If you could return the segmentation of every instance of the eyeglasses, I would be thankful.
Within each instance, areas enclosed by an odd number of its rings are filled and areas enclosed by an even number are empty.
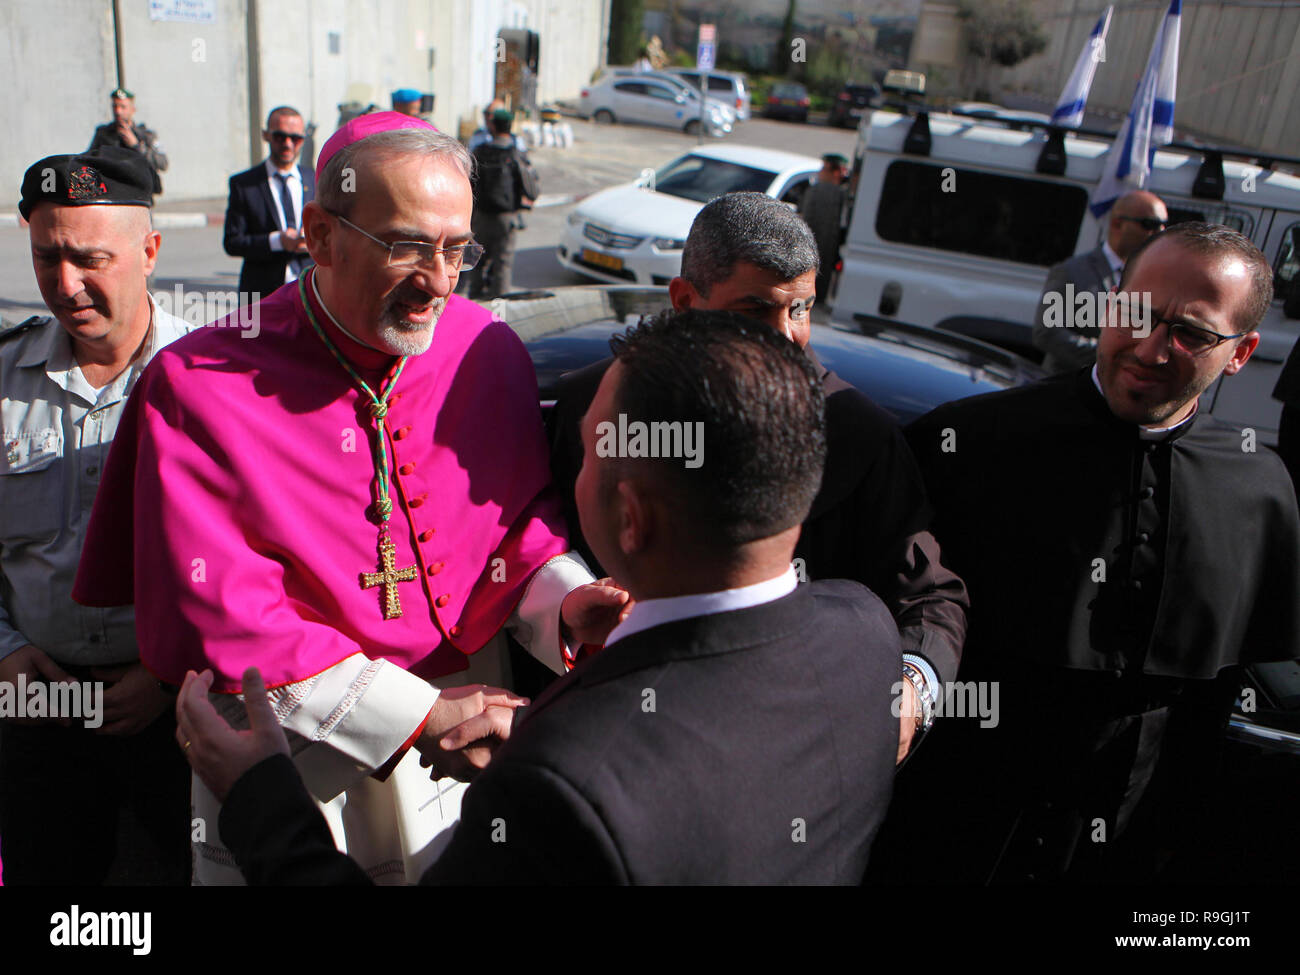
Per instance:
[[[268,133],[272,140],[289,141],[295,144],[302,143],[305,139],[305,135],[276,130]]]
[[[1167,225],[1167,221],[1152,217],[1141,217],[1119,216],[1118,219],[1137,223],[1143,227],[1147,231],[1154,233],[1164,229]]]
[[[436,270],[438,257],[441,256],[450,271],[471,271],[484,253],[483,245],[473,241],[442,248],[424,242],[406,241],[388,243],[365,231],[340,215],[334,214],[340,222],[385,248],[389,251],[388,266],[400,268],[414,268],[418,267]]]
[[[1195,357],[1203,356],[1224,342],[1245,337],[1249,332],[1224,334],[1184,323],[1152,316],[1149,327],[1152,332],[1161,325],[1168,326],[1168,340],[1182,353]],[[1131,308],[1135,301],[1116,301],[1118,313],[1117,326],[1127,332],[1132,332],[1135,325],[1146,328],[1147,322],[1134,323]]]

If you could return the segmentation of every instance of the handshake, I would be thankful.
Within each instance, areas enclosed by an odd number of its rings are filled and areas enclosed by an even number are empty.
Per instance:
[[[222,803],[237,780],[248,770],[274,754],[290,755],[289,743],[273,711],[259,670],[252,666],[245,672],[243,683],[249,730],[236,731],[218,714],[207,697],[214,677],[211,671],[188,672],[177,700],[177,740],[194,771]],[[466,781],[487,765],[495,748],[509,736],[516,707],[529,704],[527,699],[501,689],[478,684],[442,689],[414,746],[421,754],[421,765],[431,769],[432,778],[449,776]]]
[[[250,666],[244,674],[243,684],[250,729],[237,732],[218,714],[207,697],[214,679],[212,671],[188,672],[176,702],[177,740],[192,768],[221,802],[241,775],[273,754],[290,755],[288,741],[274,714],[259,669]],[[465,782],[487,765],[495,748],[509,737],[516,707],[529,704],[527,699],[502,689],[478,684],[442,689],[414,746],[422,755],[421,765],[430,769],[432,778],[449,776]],[[602,645],[614,626],[626,617],[633,604],[628,592],[607,577],[571,590],[561,603],[561,633],[566,643]]]

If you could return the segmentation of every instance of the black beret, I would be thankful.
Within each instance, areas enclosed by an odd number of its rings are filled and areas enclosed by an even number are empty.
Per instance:
[[[152,206],[153,171],[145,156],[133,150],[117,147],[104,147],[93,153],[49,156],[37,162],[27,170],[22,183],[19,210],[25,220],[29,218],[37,203],[47,201],[66,206],[98,204]]]

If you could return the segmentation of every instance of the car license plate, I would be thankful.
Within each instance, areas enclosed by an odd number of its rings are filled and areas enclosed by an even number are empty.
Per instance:
[[[623,269],[623,261],[621,258],[584,248],[582,252],[582,259],[586,262],[600,266],[612,270],[618,271]]]

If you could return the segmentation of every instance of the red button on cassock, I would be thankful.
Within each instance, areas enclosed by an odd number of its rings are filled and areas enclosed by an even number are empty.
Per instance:
[[[450,596],[449,594],[444,594],[437,597],[436,604],[438,608],[442,608],[449,602]]]
[[[455,625],[450,628],[449,633],[452,637],[459,637],[462,631],[460,625]]]
[[[407,463],[402,465],[398,469],[399,473],[403,475],[410,475],[415,469],[415,463]]]
[[[418,507],[422,505],[427,497],[427,495],[420,495],[410,499],[408,503],[410,507]]]
[[[393,435],[393,439],[397,440],[404,439],[411,431],[411,426],[404,426],[394,431]]]
[[[423,542],[427,542],[431,540],[434,534],[434,530],[430,529],[420,533],[419,537],[419,541]]]
[[[444,562],[435,562],[430,564],[427,570],[428,574],[432,576],[439,574],[442,570],[444,566]]]

